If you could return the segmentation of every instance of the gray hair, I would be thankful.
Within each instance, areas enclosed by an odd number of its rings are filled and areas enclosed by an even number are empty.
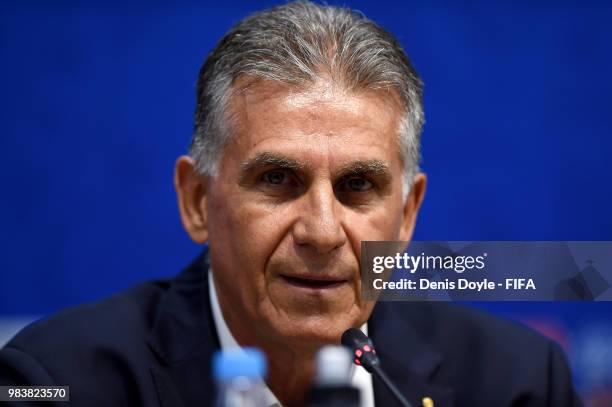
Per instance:
[[[222,152],[231,135],[226,112],[234,83],[240,76],[249,76],[299,86],[313,84],[325,74],[350,91],[371,89],[395,91],[404,107],[404,113],[398,128],[400,154],[404,164],[404,199],[419,169],[420,155],[420,137],[424,119],[422,100],[422,82],[399,43],[392,35],[364,16],[350,9],[318,4],[306,1],[296,1],[256,13],[243,19],[226,34],[208,56],[199,73],[194,133],[189,153],[194,160],[198,171],[203,175],[216,176]]]

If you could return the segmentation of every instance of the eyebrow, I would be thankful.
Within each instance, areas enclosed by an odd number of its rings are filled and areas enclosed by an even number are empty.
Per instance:
[[[241,164],[241,181],[254,171],[262,167],[271,167],[288,170],[296,172],[307,170],[311,166],[307,164],[277,153],[267,152],[263,152]],[[384,161],[376,159],[370,160],[356,160],[343,165],[335,172],[339,178],[350,176],[363,175],[367,175],[380,178],[383,183],[391,182],[392,176],[389,166]]]
[[[340,175],[344,177],[354,175],[368,175],[380,177],[387,181],[392,178],[390,168],[384,161],[375,159],[371,160],[360,160],[352,162],[342,166],[339,172]]]
[[[273,167],[290,170],[297,171],[303,170],[308,166],[298,161],[285,156],[269,152],[263,152],[250,159],[242,164],[241,169],[242,174],[247,174],[260,167]]]

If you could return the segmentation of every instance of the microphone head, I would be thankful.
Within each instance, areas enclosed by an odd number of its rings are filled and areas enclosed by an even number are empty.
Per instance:
[[[350,350],[353,357],[353,362],[358,365],[362,366],[369,372],[371,373],[375,366],[381,365],[372,342],[361,330],[354,328],[348,328],[343,334],[341,338],[341,343]]]
[[[349,328],[342,334],[341,339],[341,343],[342,345],[351,349],[362,346],[366,344],[371,344],[371,340],[359,329],[353,328]]]

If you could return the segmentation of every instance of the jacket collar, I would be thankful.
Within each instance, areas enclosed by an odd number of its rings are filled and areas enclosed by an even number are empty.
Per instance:
[[[217,333],[214,326],[208,288],[208,246],[201,254],[171,282],[158,307],[153,327],[148,337],[148,344],[161,363],[150,368],[162,407],[176,407],[196,405],[215,401],[216,391],[211,371],[212,356],[220,347]],[[453,391],[449,388],[432,384],[432,379],[443,361],[442,357],[419,335],[402,315],[399,305],[406,305],[402,312],[410,312],[410,304],[388,302],[377,304],[368,323],[369,333],[377,349],[383,368],[415,407],[423,405],[423,397],[430,397],[437,406],[453,406]],[[382,383],[373,379],[376,406],[392,406],[397,404]]]
[[[212,356],[220,347],[212,316],[208,291],[208,246],[201,254],[171,282],[169,288],[160,301],[153,326],[147,341],[160,363],[150,369],[162,407],[173,407],[199,405],[208,401],[212,404],[215,397],[215,388],[211,370]]]

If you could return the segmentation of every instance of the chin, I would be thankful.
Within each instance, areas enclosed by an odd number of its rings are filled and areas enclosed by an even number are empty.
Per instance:
[[[331,344],[339,344],[341,335],[345,330],[354,325],[351,321],[336,317],[317,315],[312,315],[308,317],[301,316],[294,318],[287,324],[283,324],[276,329],[282,341],[290,347],[297,347],[301,349],[308,349],[315,350],[324,345]]]

